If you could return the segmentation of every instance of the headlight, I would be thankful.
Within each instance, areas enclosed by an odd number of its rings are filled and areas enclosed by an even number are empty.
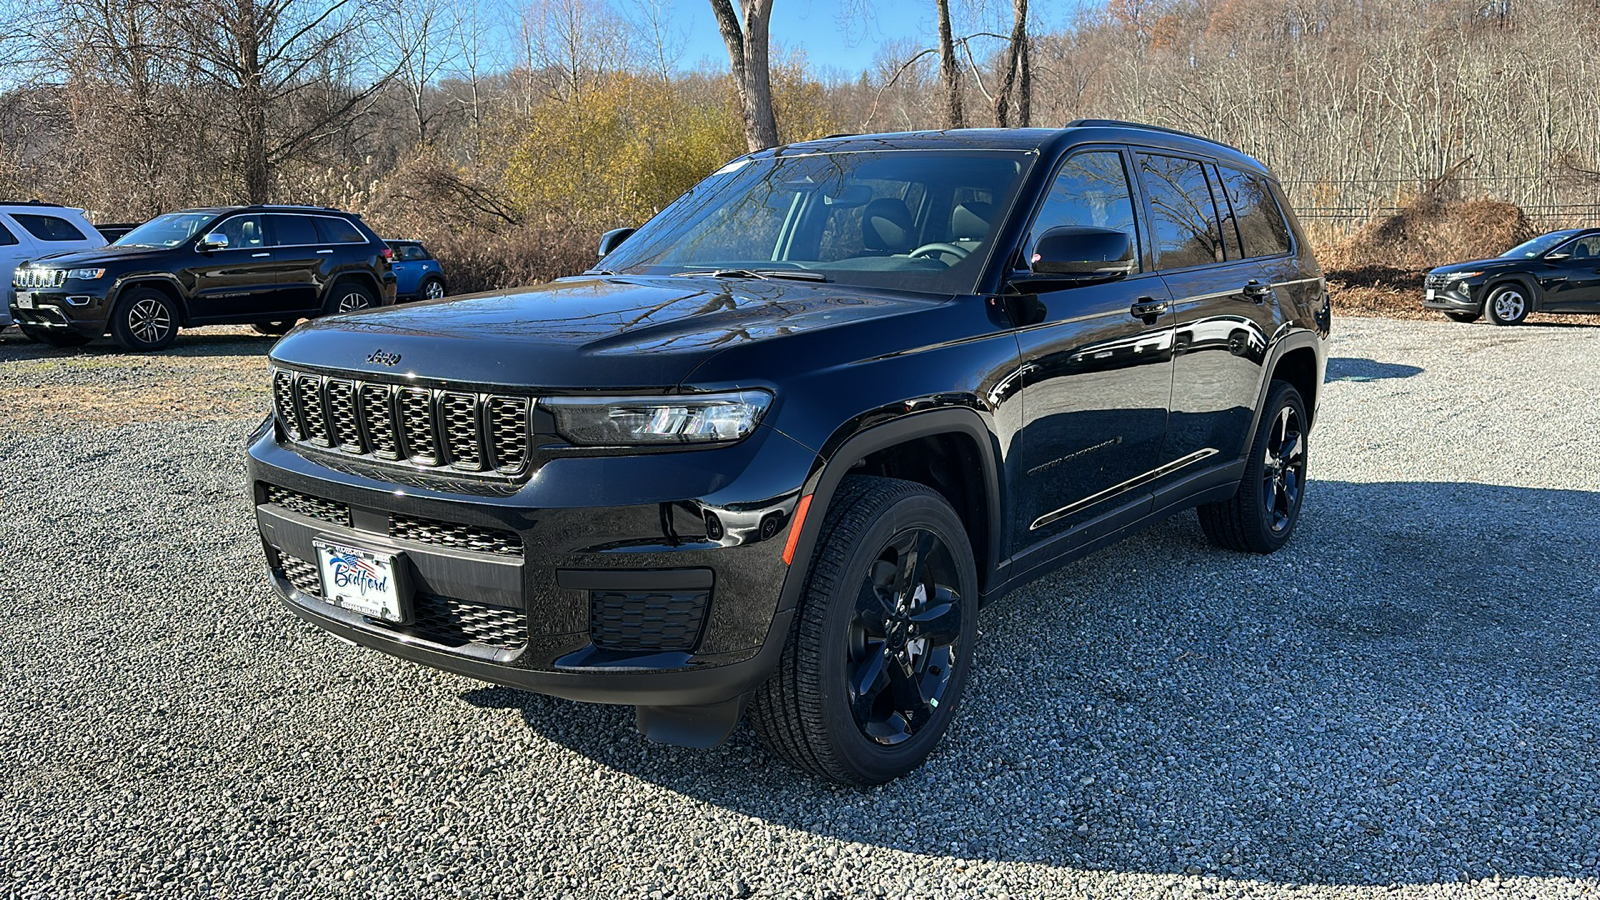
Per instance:
[[[753,432],[771,403],[772,395],[761,390],[742,390],[731,392],[678,396],[628,397],[566,397],[541,400],[541,404],[553,414],[559,434],[573,444],[591,446],[669,445],[740,441]]]
[[[90,281],[97,280],[103,277],[106,270],[103,268],[78,268],[67,271],[67,277],[76,280],[85,280]]]
[[[1469,279],[1485,274],[1481,271],[1474,271],[1470,272],[1461,272],[1451,273],[1447,278],[1452,281]]]

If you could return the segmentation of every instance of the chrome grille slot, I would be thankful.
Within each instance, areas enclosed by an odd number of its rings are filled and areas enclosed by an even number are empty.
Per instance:
[[[452,467],[466,471],[480,471],[484,468],[477,396],[469,394],[447,392],[440,395],[439,405],[445,440]]]
[[[329,435],[322,403],[322,379],[318,376],[301,374],[296,379],[295,390],[298,409],[304,426],[306,438],[316,444],[327,447],[332,445]]]
[[[272,374],[275,409],[279,420],[289,437],[294,440],[302,440],[304,436],[295,404],[294,377],[292,373],[281,370],[274,370]]]
[[[350,381],[330,378],[326,383],[329,419],[329,430],[332,443],[340,449],[350,453],[361,454],[364,450],[355,401],[355,384]]]
[[[349,377],[326,376],[274,367],[271,373],[272,401],[276,417],[290,441],[373,462],[400,464],[408,471],[425,475],[430,468],[479,475],[519,476],[530,467],[532,452],[531,422],[532,398],[454,390],[442,390]]]
[[[29,267],[16,269],[13,282],[16,287],[30,290],[54,288],[63,286],[66,279],[67,271],[36,268]]]
[[[438,465],[440,461],[436,438],[431,391],[419,388],[401,388],[398,394],[400,424],[407,454],[412,461],[424,465]]]
[[[520,471],[527,464],[529,441],[529,402],[520,398],[490,397],[486,405],[489,443],[494,470],[507,473]]]
[[[360,389],[361,411],[364,419],[373,457],[386,460],[400,460],[401,454],[391,404],[392,392],[388,385],[363,384]]]

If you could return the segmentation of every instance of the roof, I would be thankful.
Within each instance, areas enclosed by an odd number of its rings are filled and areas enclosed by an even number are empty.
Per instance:
[[[1052,156],[1075,145],[1087,143],[1125,143],[1203,155],[1241,167],[1270,174],[1263,164],[1237,149],[1205,137],[1162,127],[1107,119],[1077,119],[1058,129],[1036,128],[978,128],[832,136],[827,138],[791,144],[758,154],[781,154],[785,152],[839,152],[881,150],[989,150],[1036,152],[1043,156]]]

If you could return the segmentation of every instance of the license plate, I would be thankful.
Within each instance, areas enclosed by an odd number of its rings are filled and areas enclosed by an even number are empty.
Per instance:
[[[319,540],[313,542],[317,553],[325,601],[342,608],[388,622],[399,623],[406,620],[405,598],[399,586],[399,559],[396,554],[367,550]]]
[[[16,293],[16,305],[22,309],[34,309],[33,295],[29,292],[19,292]]]
[[[1434,300],[1436,296],[1436,289],[1426,289],[1425,300],[1430,301]]]

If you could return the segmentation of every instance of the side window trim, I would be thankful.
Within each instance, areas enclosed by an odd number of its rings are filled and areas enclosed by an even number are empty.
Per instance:
[[[1116,144],[1086,144],[1074,146],[1064,153],[1055,165],[1034,202],[1020,236],[1021,243],[1011,251],[1011,266],[1024,257],[1039,217],[1044,210],[1051,192],[1064,169],[1072,159],[1082,154],[1096,152],[1116,154],[1120,161],[1128,188],[1131,210],[1134,217],[1134,233],[1141,270],[1128,275],[1126,280],[1155,275],[1153,246],[1146,230],[1149,215],[1144,193],[1132,167],[1133,160],[1129,146]]]
[[[1217,162],[1205,160],[1204,168],[1218,216],[1225,258],[1227,262],[1242,261],[1250,258],[1245,251],[1242,233],[1239,228],[1237,214],[1222,176]],[[1231,233],[1233,239],[1232,243],[1228,240]]]

